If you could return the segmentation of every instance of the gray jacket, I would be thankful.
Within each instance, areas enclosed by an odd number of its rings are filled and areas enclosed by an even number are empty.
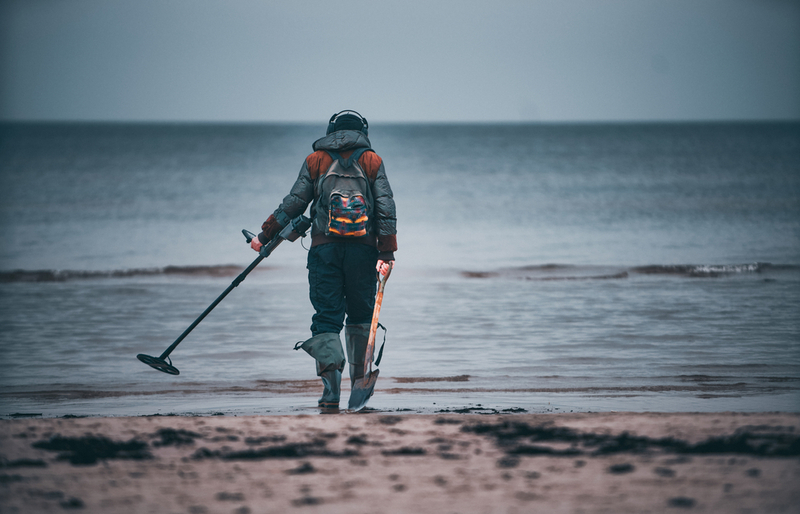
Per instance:
[[[368,164],[362,167],[367,175],[373,199],[373,210],[367,230],[367,235],[359,238],[343,238],[325,235],[320,228],[326,222],[315,219],[328,213],[317,213],[316,182],[327,170],[332,161],[327,151],[344,153],[362,148],[372,148],[369,139],[362,132],[350,130],[341,130],[330,134],[314,142],[312,147],[315,152],[307,157],[293,186],[273,215],[283,227],[290,220],[304,213],[310,203],[314,201],[310,214],[312,218],[312,246],[337,241],[355,242],[376,246],[386,261],[387,253],[396,251],[396,209],[392,191],[388,181],[382,159],[372,152],[365,152],[359,162]]]

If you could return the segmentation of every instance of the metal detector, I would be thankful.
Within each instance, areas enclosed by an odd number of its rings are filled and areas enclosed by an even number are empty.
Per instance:
[[[242,282],[245,278],[263,259],[267,258],[278,245],[285,240],[292,242],[300,237],[304,237],[311,224],[311,220],[302,215],[294,219],[274,238],[260,249],[259,255],[231,284],[159,357],[138,353],[137,358],[142,362],[160,371],[173,375],[180,375],[179,370],[173,366],[169,355],[208,314],[236,287]],[[256,235],[246,230],[241,231],[249,244]]]

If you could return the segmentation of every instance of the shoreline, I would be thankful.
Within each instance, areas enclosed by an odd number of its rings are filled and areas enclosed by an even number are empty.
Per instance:
[[[796,376],[784,375],[727,376],[721,373],[716,375],[686,375],[670,377],[638,377],[615,381],[605,377],[537,376],[533,378],[504,377],[500,380],[466,374],[453,376],[382,376],[378,389],[369,404],[371,410],[383,413],[416,414],[462,414],[646,412],[680,413],[687,412],[797,412],[800,399]],[[321,385],[318,378],[214,380],[197,381],[173,380],[148,370],[144,378],[154,378],[152,382],[136,381],[96,384],[61,383],[38,385],[7,385],[0,393],[0,420],[18,417],[116,417],[158,415],[202,416],[293,415],[315,413]],[[348,379],[342,385],[342,399],[347,398],[351,389]]]
[[[592,512],[695,511],[712,512],[791,512],[800,502],[800,413],[705,413],[439,414],[403,414],[371,411],[333,415],[209,416],[150,416],[102,418],[22,418],[0,421],[0,505],[3,512],[62,512],[65,508],[93,512],[236,512],[394,512]]]

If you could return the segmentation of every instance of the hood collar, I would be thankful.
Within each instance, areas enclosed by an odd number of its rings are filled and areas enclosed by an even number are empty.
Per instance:
[[[338,152],[351,149],[364,148],[371,148],[371,144],[367,136],[359,131],[349,130],[341,130],[332,133],[324,137],[319,139],[313,143],[312,147],[314,151],[323,150]]]

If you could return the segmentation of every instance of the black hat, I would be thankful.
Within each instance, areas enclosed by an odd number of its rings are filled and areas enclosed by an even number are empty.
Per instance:
[[[347,110],[336,114],[331,117],[326,133],[329,134],[336,131],[343,130],[352,130],[359,131],[367,135],[368,131],[368,121],[355,111]]]
[[[355,130],[359,131],[363,129],[363,124],[360,118],[354,115],[350,114],[345,114],[335,120],[334,127],[334,131],[343,130]]]

